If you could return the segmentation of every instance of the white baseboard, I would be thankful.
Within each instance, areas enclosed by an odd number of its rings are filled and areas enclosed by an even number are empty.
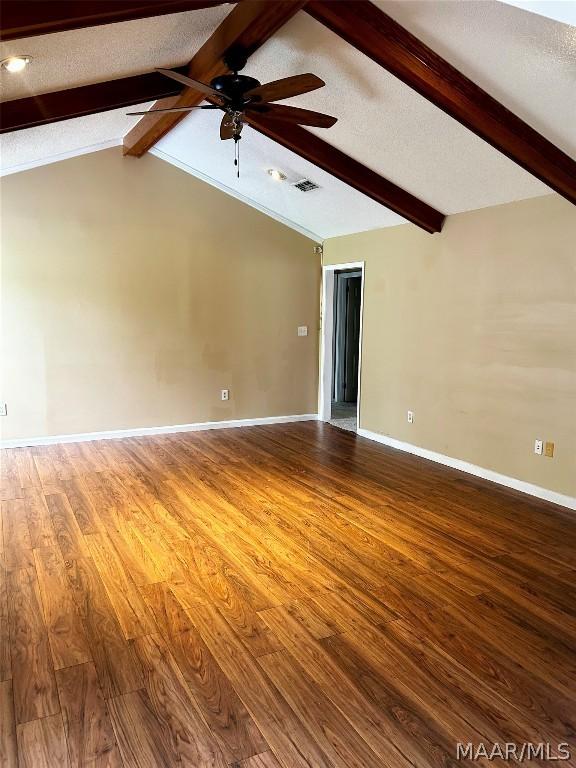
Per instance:
[[[576,497],[569,496],[537,486],[521,480],[503,475],[491,470],[420,447],[396,439],[367,429],[359,428],[356,433],[362,437],[375,441],[396,449],[413,454],[425,459],[436,462],[481,478],[513,489],[524,493],[571,509],[576,511]]]
[[[297,415],[279,416],[195,423],[158,427],[149,427],[74,434],[0,440],[0,448],[14,448],[35,446],[108,439],[118,439],[132,437],[199,431],[205,430],[237,428],[251,426],[317,420],[317,414],[301,414]]]
[[[0,448],[15,448],[76,442],[179,433],[217,429],[239,428],[243,427],[317,420],[319,414],[299,414],[293,415],[194,423],[159,427],[151,427],[83,433],[0,440]],[[488,469],[383,435],[360,427],[356,433],[360,436],[388,446],[455,469],[571,509],[576,511],[576,498],[543,488],[515,478],[509,477]]]

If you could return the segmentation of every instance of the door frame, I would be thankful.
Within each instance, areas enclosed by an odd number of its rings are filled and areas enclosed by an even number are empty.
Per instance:
[[[322,265],[321,327],[319,392],[318,404],[319,420],[324,421],[329,421],[331,417],[333,358],[333,339],[335,322],[334,313],[334,273],[340,271],[361,270],[361,288],[359,342],[357,417],[357,428],[360,428],[361,371],[362,367],[363,320],[365,274],[365,261],[336,264]]]

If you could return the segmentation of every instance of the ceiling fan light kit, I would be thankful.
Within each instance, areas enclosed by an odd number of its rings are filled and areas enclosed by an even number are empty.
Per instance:
[[[310,110],[273,103],[321,88],[325,85],[324,81],[311,73],[292,76],[268,83],[262,84],[255,78],[238,73],[247,63],[247,52],[235,46],[224,57],[224,62],[232,74],[221,75],[213,79],[209,85],[168,69],[157,69],[158,72],[179,82],[185,86],[205,94],[211,103],[203,105],[187,107],[177,107],[128,113],[132,115],[145,115],[160,112],[185,112],[197,109],[221,109],[224,113],[220,126],[220,140],[233,140],[235,145],[235,157],[234,162],[239,177],[239,143],[244,125],[250,118],[270,120],[309,126],[327,128],[335,124],[337,118]]]

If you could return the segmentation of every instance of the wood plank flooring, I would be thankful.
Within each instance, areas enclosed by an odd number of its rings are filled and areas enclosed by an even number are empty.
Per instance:
[[[576,514],[370,442],[327,425],[308,423],[3,450],[0,555],[0,768],[44,768],[436,768],[459,765],[515,765],[516,760],[456,760],[456,743],[533,743],[569,744],[573,757],[561,765],[576,765]],[[521,764],[550,765],[539,757]]]

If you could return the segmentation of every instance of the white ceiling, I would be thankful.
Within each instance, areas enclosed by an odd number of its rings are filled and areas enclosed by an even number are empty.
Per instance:
[[[126,108],[31,128],[26,130],[3,134],[0,138],[0,167],[2,175],[18,172],[49,162],[54,162],[120,144],[123,136],[140,119],[126,117]],[[145,110],[153,104],[140,105]]]
[[[440,2],[391,0],[375,3],[502,103],[570,155],[576,156],[576,28],[495,0],[444,0]],[[565,5],[576,7],[576,0],[565,0]]]
[[[240,179],[235,174],[233,141],[220,142],[219,125],[221,113],[214,111],[197,111],[184,120],[155,146],[154,154],[215,185],[315,239],[404,223],[404,219],[286,149],[248,127],[244,128],[240,145]],[[304,193],[294,187],[291,182],[308,178],[320,188]],[[288,178],[284,182],[273,181],[266,171],[273,168],[281,169]]]
[[[31,55],[35,61],[21,74],[13,77],[3,71],[0,83],[0,97],[4,100],[53,91],[146,72],[158,67],[174,67],[184,63],[190,59],[230,11],[230,5],[222,5],[186,13],[172,14],[33,37],[0,43],[0,58],[21,54]]]
[[[565,0],[502,0],[509,4],[530,12],[539,14],[558,21],[576,26],[576,3]]]
[[[289,103],[334,114],[340,120],[331,130],[313,129],[325,140],[447,214],[549,193],[548,188],[304,13],[299,13],[251,58],[245,72],[265,81],[303,72],[313,72],[327,81],[324,89],[293,99]],[[576,28],[493,0],[410,0],[385,0],[377,4],[569,154],[576,158],[576,109]],[[158,155],[318,238],[398,224],[403,219],[247,127],[241,143],[241,179],[235,179],[231,143],[218,140],[218,113],[195,111],[157,145]],[[11,98],[148,71],[155,66],[176,66],[188,61],[229,10],[229,5],[209,9],[48,35],[2,44],[0,54],[27,53],[35,58],[22,77],[2,72],[2,99]],[[4,172],[119,142],[135,121],[119,110],[3,135],[1,165]],[[270,166],[282,169],[292,177],[309,177],[322,187],[304,194],[285,183],[274,183],[265,172]]]

